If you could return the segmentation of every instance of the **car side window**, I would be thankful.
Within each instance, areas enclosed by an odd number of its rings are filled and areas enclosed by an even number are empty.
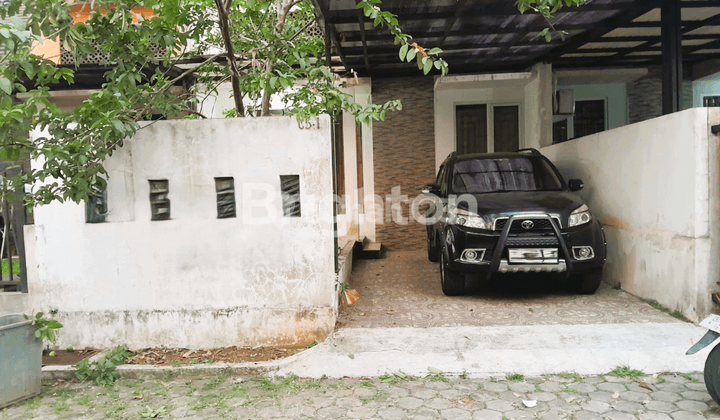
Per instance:
[[[437,181],[437,183],[440,187],[440,195],[444,197],[445,196],[447,195],[447,166],[442,166],[439,173]]]

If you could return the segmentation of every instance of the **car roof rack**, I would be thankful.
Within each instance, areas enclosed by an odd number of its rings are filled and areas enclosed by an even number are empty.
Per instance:
[[[538,155],[542,155],[541,154],[537,149],[533,148],[524,148],[516,151],[517,152],[528,152],[532,154]]]

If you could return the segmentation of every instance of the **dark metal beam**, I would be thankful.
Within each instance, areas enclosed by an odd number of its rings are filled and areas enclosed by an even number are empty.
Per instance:
[[[359,26],[364,54],[365,71],[369,73],[370,69],[369,57],[367,45],[367,36],[365,28],[364,18],[365,18],[363,13],[361,9],[357,8],[356,10],[357,20]],[[359,3],[359,0],[356,0],[356,4]]]
[[[681,44],[682,36],[681,27],[682,23],[681,18],[681,0],[663,0],[661,16],[662,30],[662,115],[678,112],[681,108],[682,86],[682,49]]]
[[[487,7],[467,10],[463,13],[462,18],[467,19],[479,17],[504,17],[521,15],[514,1],[505,1],[492,4]],[[427,20],[437,21],[438,20],[455,19],[456,13],[455,6],[447,7],[434,12],[416,13],[408,13],[408,11],[389,8],[382,10],[395,14],[402,22],[409,22]],[[590,3],[572,7],[563,7],[556,14],[571,13],[578,13],[598,11],[625,11],[637,8],[637,4],[626,2],[613,2],[602,4]],[[329,21],[334,24],[347,24],[355,22],[353,10],[347,9],[337,12]],[[720,0],[713,0],[709,1],[689,1],[683,2],[683,7],[720,7]],[[540,15],[532,10],[527,10],[524,15]]]
[[[340,42],[337,37],[337,34],[333,26],[327,23],[326,18],[329,13],[326,3],[324,1],[312,0],[314,6],[316,11],[316,21],[318,25],[330,31],[329,33],[331,41],[334,45],[336,50],[340,57],[344,67],[348,71],[347,61]]]
[[[448,19],[445,26],[443,31],[443,35],[442,39],[438,44],[439,47],[442,47],[455,24],[461,17],[463,12],[469,0],[458,0],[454,16],[452,19]]]

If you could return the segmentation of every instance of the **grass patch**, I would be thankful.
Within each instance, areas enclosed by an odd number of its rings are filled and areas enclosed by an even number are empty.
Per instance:
[[[25,407],[31,411],[38,409],[41,406],[42,402],[42,397],[38,396],[27,400],[20,404],[24,407]]]
[[[607,373],[606,375],[612,376],[620,378],[629,378],[634,380],[644,375],[645,374],[641,371],[633,369],[627,366],[618,366],[613,370]]]
[[[523,381],[524,379],[524,375],[518,373],[514,373],[506,376],[506,379],[510,381],[517,382]]]
[[[114,419],[118,419],[122,417],[126,417],[122,414],[126,409],[127,408],[123,405],[115,405],[117,406],[110,407],[105,413],[106,418]]]
[[[681,376],[685,378],[687,380],[692,383],[699,383],[699,380],[695,378],[688,374],[682,374]]]
[[[412,380],[410,376],[401,372],[384,375],[379,378],[381,382],[391,384],[396,384]]]
[[[382,400],[386,400],[390,395],[388,391],[384,390],[376,389],[373,395],[367,396],[363,396],[359,397],[360,401],[364,404],[366,404],[372,401]]]
[[[582,376],[578,374],[573,372],[574,373],[561,373],[554,375],[556,376],[563,379],[569,380],[573,380],[574,382],[578,382],[582,381]]]
[[[667,308],[657,302],[651,302],[651,306],[655,309],[664,312],[677,319],[682,320],[686,320],[685,318],[679,310],[672,311],[672,312]]]
[[[477,390],[479,390],[480,391],[485,389],[485,388],[484,384],[481,383],[477,385]]]
[[[563,393],[578,394],[580,392],[575,389],[567,387],[566,387],[559,392]]]
[[[12,261],[12,269],[14,274],[18,274],[20,273],[20,269],[19,260],[18,258],[13,258]],[[2,259],[2,263],[1,268],[4,275],[10,274],[10,266],[9,262],[5,259]]]
[[[258,386],[262,390],[268,393],[270,398],[275,398],[296,393],[303,389],[305,387],[300,382],[298,376],[292,375],[276,381],[264,376],[260,376],[252,379]]]

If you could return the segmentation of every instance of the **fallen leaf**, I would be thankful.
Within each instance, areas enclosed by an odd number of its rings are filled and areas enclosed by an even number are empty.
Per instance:
[[[619,391],[615,391],[613,395],[612,396],[613,399],[617,399],[621,396],[620,395]]]
[[[365,312],[361,312],[360,315],[361,316],[365,316]]]
[[[522,394],[517,393],[513,393],[515,397],[521,397]]]
[[[649,399],[646,400],[642,402],[644,403],[641,404],[645,405],[650,404],[648,403],[652,401]]]
[[[183,358],[187,358],[191,356],[190,355],[195,351],[192,350],[190,350],[186,352],[182,355]]]
[[[537,400],[523,400],[522,402],[526,407],[531,408],[537,406]]]
[[[638,386],[642,388],[647,389],[651,391],[653,391],[653,389],[648,385],[644,383],[640,383]]]
[[[432,374],[438,374],[442,373],[442,371],[436,368],[432,367],[428,367],[428,371]]]
[[[577,398],[572,396],[570,397],[565,400],[567,404],[568,403],[569,403],[575,400]]]
[[[655,379],[658,378],[659,374],[657,373],[656,373],[651,376]]]
[[[133,399],[138,400],[142,400],[143,398],[143,396],[139,395],[138,396],[134,396]]]
[[[167,383],[161,381],[160,383],[165,387],[167,387],[171,384]]]

